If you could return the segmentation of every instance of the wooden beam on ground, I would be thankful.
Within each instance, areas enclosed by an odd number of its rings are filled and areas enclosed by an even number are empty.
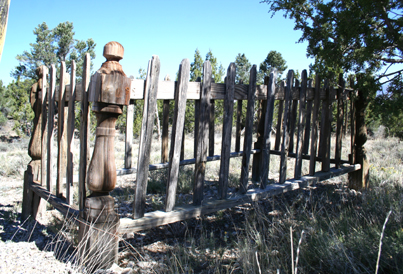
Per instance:
[[[124,218],[120,219],[120,226],[118,230],[120,235],[127,233],[140,231],[153,228],[159,226],[180,221],[191,218],[197,217],[247,203],[264,199],[287,192],[295,190],[335,177],[358,170],[362,167],[358,164],[354,165],[341,166],[339,169],[332,168],[329,172],[319,172],[312,176],[304,176],[297,180],[295,179],[286,181],[282,184],[272,184],[267,186],[263,189],[250,189],[244,194],[230,199],[222,200],[216,200],[204,201],[202,205],[198,206],[189,205],[187,206],[175,207],[173,211],[169,212],[157,211],[146,213],[143,218],[134,220],[129,218]]]

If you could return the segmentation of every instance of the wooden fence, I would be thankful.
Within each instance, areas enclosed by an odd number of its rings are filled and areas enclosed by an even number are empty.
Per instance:
[[[314,82],[308,79],[306,70],[302,71],[301,79],[294,79],[294,71],[288,71],[287,80],[278,84],[276,72],[265,78],[264,85],[256,85],[256,66],[251,67],[249,85],[235,83],[236,67],[232,62],[228,68],[225,84],[212,82],[212,71],[209,61],[204,62],[202,82],[189,82],[189,62],[186,58],[181,63],[177,81],[159,81],[159,56],[153,56],[149,63],[146,80],[130,80],[130,100],[126,110],[125,167],[116,170],[116,176],[136,173],[135,196],[133,207],[133,218],[121,218],[118,233],[123,234],[146,229],[209,213],[282,193],[361,169],[355,156],[355,114],[354,105],[355,91],[345,87],[345,82],[341,76],[338,83],[316,77]],[[37,215],[41,207],[40,198],[44,199],[66,216],[82,216],[86,201],[86,187],[89,183],[88,168],[90,164],[89,135],[89,97],[98,88],[95,76],[90,77],[90,58],[86,55],[81,83],[77,83],[76,68],[73,61],[70,76],[63,61],[60,65],[59,85],[56,85],[56,69],[54,65],[37,70],[41,78],[31,91],[31,103],[35,111],[34,130],[29,149],[32,159],[25,174],[23,205],[23,218]],[[145,212],[148,171],[157,169],[167,169],[168,178],[166,192],[165,211]],[[180,165],[195,165],[194,174],[193,204],[175,207],[175,202],[179,169]],[[195,100],[195,158],[181,160],[186,101]],[[78,208],[72,204],[73,170],[73,149],[75,114],[77,105],[75,101],[80,103],[80,119],[79,199]],[[163,100],[161,163],[150,163],[150,151],[157,100]],[[220,161],[220,167],[217,200],[204,200],[204,189],[206,162]],[[231,157],[242,157],[242,168],[238,195],[227,198],[229,174],[229,163]],[[214,149],[214,109],[216,100],[224,100],[221,154],[216,156]],[[143,120],[138,152],[132,149],[133,138],[134,100],[144,100]],[[342,141],[348,126],[351,134],[351,152],[342,156]],[[168,134],[169,104],[171,100],[175,101],[170,147]],[[293,178],[287,178],[287,159],[295,159]],[[243,137],[241,134],[243,100],[247,100],[246,116]],[[269,183],[269,171],[275,170],[280,174],[277,183]],[[275,166],[270,164],[270,155],[279,155],[281,165]],[[252,179],[258,187],[247,189],[250,166],[252,170]],[[335,132],[334,158],[331,158],[331,132]],[[309,161],[309,174],[302,174],[302,161]],[[236,140],[235,151],[230,151],[234,124]],[[132,165],[133,156],[138,157],[136,169]],[[52,151],[53,141],[57,142],[57,152]],[[321,163],[320,171],[316,169],[317,161]],[[242,151],[239,145],[244,137]],[[253,143],[253,134],[258,138]],[[236,121],[232,120],[236,110]],[[335,117],[333,109],[338,109]],[[253,126],[257,116],[257,126]],[[57,119],[57,128],[53,127]],[[64,179],[66,187],[62,188]],[[97,137],[101,129],[97,129]]]

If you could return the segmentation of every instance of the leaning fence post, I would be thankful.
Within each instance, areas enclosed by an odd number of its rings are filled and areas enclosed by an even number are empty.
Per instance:
[[[114,146],[115,126],[118,116],[122,114],[122,109],[123,105],[128,105],[130,97],[130,87],[131,81],[124,73],[121,66],[118,62],[123,58],[124,49],[118,42],[110,42],[105,45],[103,55],[107,60],[97,72],[91,77],[91,81],[88,100],[94,103],[92,109],[96,114],[97,119],[96,138],[95,145],[88,171],[87,187],[93,193],[85,199],[85,206],[83,214],[84,221],[80,226],[81,249],[80,251],[82,263],[87,266],[92,268],[93,271],[99,268],[108,268],[117,260],[118,244],[117,231],[119,223],[119,217],[114,210],[114,200],[108,193],[114,189],[116,182],[116,169],[114,153]]]

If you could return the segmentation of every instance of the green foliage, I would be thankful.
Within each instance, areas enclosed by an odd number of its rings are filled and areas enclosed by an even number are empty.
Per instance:
[[[274,69],[277,69],[278,75],[278,79],[282,79],[281,78],[282,73],[287,69],[286,61],[283,58],[280,52],[274,51],[270,51],[267,56],[265,60],[260,64],[259,69],[261,79],[264,79],[265,76],[269,76],[270,72]]]
[[[5,125],[9,111],[8,102],[6,99],[7,91],[6,87],[3,86],[3,83],[0,79],[0,127]]]
[[[53,29],[49,29],[45,21],[32,31],[36,37],[35,43],[30,43],[31,49],[20,54],[15,58],[19,61],[19,65],[10,74],[16,79],[39,79],[35,72],[36,68],[42,65],[48,66],[58,63],[62,61],[66,61],[67,69],[69,69],[71,65],[71,61],[75,60],[77,64],[77,77],[80,78],[82,74],[82,66],[84,59],[85,53],[90,53],[91,59],[95,59],[95,42],[91,39],[84,41],[74,39],[73,23],[67,21],[67,22],[60,23]]]
[[[9,108],[9,112],[14,120],[14,129],[19,135],[24,134],[29,135],[32,127],[32,119],[34,118],[34,114],[29,101],[29,96],[32,84],[36,81],[27,79],[28,80],[13,82],[8,85],[6,94],[5,99]]]
[[[246,54],[241,54],[239,53],[236,57],[235,61],[236,69],[236,77],[235,79],[236,83],[240,83],[242,80],[243,84],[248,84],[249,82],[249,73],[252,66],[251,64],[245,55]]]
[[[403,138],[403,114],[402,110],[403,100],[403,79],[402,75],[397,76],[399,77],[394,78],[386,90],[386,92],[379,94],[369,106],[369,112],[368,116],[370,124],[373,130],[376,130],[380,125],[384,125],[388,130],[388,134]]]

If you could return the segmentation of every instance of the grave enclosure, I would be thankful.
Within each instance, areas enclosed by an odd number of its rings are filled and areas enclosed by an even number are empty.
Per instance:
[[[123,48],[118,42],[109,42],[104,49],[104,56],[108,59],[94,75],[90,76],[90,56],[85,57],[81,82],[77,84],[75,63],[71,66],[71,75],[67,74],[64,62],[60,64],[59,84],[56,86],[56,69],[54,65],[38,69],[39,80],[31,89],[31,104],[35,112],[34,127],[29,148],[30,162],[24,175],[23,219],[40,214],[46,201],[66,216],[75,218],[80,225],[81,237],[95,226],[99,230],[109,231],[103,236],[114,251],[106,255],[105,264],[115,259],[118,236],[202,215],[279,194],[351,172],[350,188],[364,187],[366,178],[362,168],[363,160],[358,151],[362,151],[363,143],[357,143],[356,133],[363,125],[357,122],[356,102],[360,92],[345,87],[345,82],[340,75],[338,84],[316,77],[314,84],[308,79],[306,70],[302,71],[300,79],[294,79],[294,71],[288,71],[287,80],[277,85],[276,72],[265,78],[264,85],[256,85],[256,65],[250,71],[249,85],[235,83],[236,68],[233,62],[228,67],[225,84],[213,83],[210,63],[206,61],[203,68],[203,80],[199,82],[189,82],[190,64],[186,58],[181,62],[177,81],[159,81],[160,59],[154,55],[149,62],[146,80],[131,79],[126,76],[119,62],[123,57]],[[108,193],[114,189],[117,176],[136,173],[135,192],[132,218],[120,218],[114,211],[114,200]],[[164,211],[145,212],[148,171],[157,169],[167,169],[166,194]],[[193,193],[193,203],[185,206],[175,206],[179,165],[195,165]],[[195,154],[193,159],[181,159],[186,101],[195,100]],[[72,144],[74,137],[75,101],[81,103],[79,138],[80,145],[78,206],[72,205],[73,170]],[[126,150],[124,168],[116,169],[114,154],[115,122],[127,104],[125,142]],[[157,100],[163,100],[161,163],[150,163],[150,152]],[[220,161],[218,198],[205,200],[203,195],[206,164],[211,161]],[[227,197],[230,157],[242,157],[242,166],[239,190],[235,196]],[[221,155],[214,155],[214,109],[216,100],[224,100]],[[144,100],[144,106],[139,151],[132,150],[134,100]],[[89,111],[95,111],[97,118],[96,139],[93,154],[89,155]],[[175,100],[171,138],[168,139],[169,103]],[[342,155],[342,140],[349,127],[350,154]],[[287,178],[287,159],[295,159],[294,178]],[[244,135],[241,135],[242,100],[247,100]],[[332,122],[335,126],[335,157],[331,158],[331,144]],[[269,184],[269,170],[279,170],[279,181]],[[270,165],[270,155],[279,155],[280,166]],[[301,174],[302,161],[309,161],[309,174]],[[236,138],[235,151],[231,151],[231,137],[234,131]],[[253,189],[246,189],[250,180],[254,181],[257,187]],[[132,157],[138,157],[137,167],[132,167]],[[254,127],[254,114],[258,110],[257,127]],[[90,236],[86,241],[91,245],[96,237]],[[55,140],[57,144],[57,154],[52,151]],[[316,162],[321,162],[321,170],[316,170]],[[91,190],[91,195],[86,197],[87,189]],[[271,130],[276,125],[274,138]],[[254,133],[257,137],[256,142],[252,142]],[[243,149],[239,146],[243,137]],[[334,117],[333,108],[338,113]],[[251,168],[252,178],[248,177]],[[233,112],[237,118],[233,121]],[[57,119],[57,131],[54,125]]]

